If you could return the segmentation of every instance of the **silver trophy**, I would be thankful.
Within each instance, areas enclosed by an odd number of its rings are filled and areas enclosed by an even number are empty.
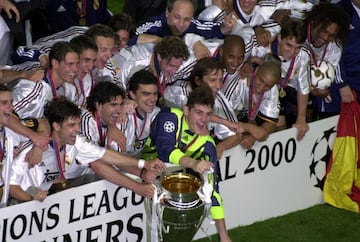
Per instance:
[[[161,178],[159,183],[155,185],[156,191],[154,196],[151,202],[148,200],[145,206],[152,212],[149,220],[148,218],[148,228],[151,228],[151,239],[147,241],[155,242],[159,241],[170,242],[182,242],[191,241],[200,227],[204,219],[208,215],[211,204],[211,197],[213,189],[213,173],[211,172],[204,174],[202,179],[183,172],[167,174]]]

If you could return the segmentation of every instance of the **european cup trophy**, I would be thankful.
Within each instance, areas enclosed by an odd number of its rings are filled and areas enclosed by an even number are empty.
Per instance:
[[[146,202],[147,211],[151,210],[151,215],[147,226],[151,231],[151,238],[147,241],[156,242],[160,241],[167,242],[184,242],[191,241],[200,227],[204,219],[207,215],[211,206],[211,197],[213,189],[213,172],[208,172],[203,175],[202,179],[190,174],[180,172],[164,175],[156,185],[156,191],[153,199]]]

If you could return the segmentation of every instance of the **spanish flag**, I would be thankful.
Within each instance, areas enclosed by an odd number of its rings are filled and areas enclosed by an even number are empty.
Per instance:
[[[355,101],[351,103],[342,103],[340,116],[338,121],[337,134],[327,170],[326,180],[324,186],[324,200],[331,205],[359,213],[360,201],[360,170],[359,153],[360,125],[360,107],[355,96]]]

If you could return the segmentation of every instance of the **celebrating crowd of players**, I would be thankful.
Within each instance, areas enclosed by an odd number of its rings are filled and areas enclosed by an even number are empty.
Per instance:
[[[290,127],[297,128],[297,141],[301,141],[308,130],[308,122],[339,113],[341,101],[351,101],[351,85],[346,85],[346,62],[341,58],[343,49],[347,44],[347,35],[356,29],[359,22],[360,1],[344,1],[337,4],[324,2],[308,3],[296,0],[242,0],[212,1],[196,16],[197,0],[168,0],[161,15],[152,17],[135,27],[134,22],[139,22],[125,13],[114,15],[107,24],[94,24],[90,26],[73,26],[49,36],[38,39],[30,46],[19,46],[11,55],[12,64],[3,67],[0,88],[0,139],[2,206],[33,200],[42,201],[52,192],[104,178],[118,185],[131,189],[141,196],[151,198],[155,189],[150,185],[162,171],[166,170],[166,162],[188,167],[189,172],[201,173],[216,166],[224,150],[239,145],[248,150],[257,142],[265,141],[272,132]],[[222,242],[231,241],[226,231],[222,201],[215,181],[211,212]],[[335,80],[330,87],[322,88],[313,85],[311,69],[317,70],[323,61],[335,68]],[[122,171],[138,175],[144,182],[139,182],[124,175]]]

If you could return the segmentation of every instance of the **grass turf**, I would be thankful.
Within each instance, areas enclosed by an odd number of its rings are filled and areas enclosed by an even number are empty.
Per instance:
[[[245,241],[249,242],[255,241],[278,242],[356,242],[360,241],[360,237],[358,233],[360,226],[360,215],[355,213],[333,207],[326,204],[317,205],[307,209],[298,211],[282,216],[262,221],[246,226],[242,226],[228,231],[233,242]],[[212,236],[212,240],[205,238],[195,241],[200,242],[218,241],[217,236]]]

